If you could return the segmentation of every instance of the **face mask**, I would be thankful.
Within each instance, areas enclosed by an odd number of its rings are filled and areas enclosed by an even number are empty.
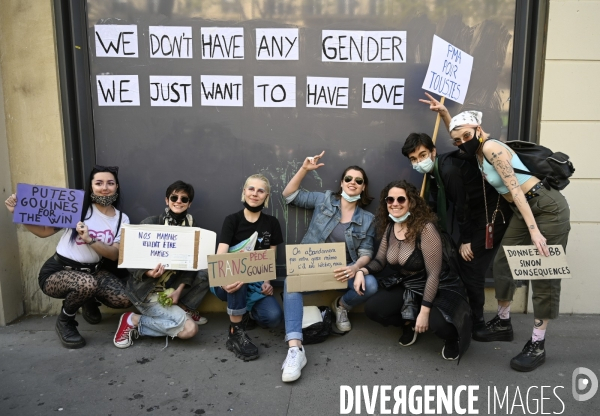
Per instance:
[[[347,195],[345,191],[342,191],[341,196],[348,202],[353,202],[357,201],[361,198],[360,194],[356,196],[351,196]]]
[[[396,223],[401,223],[405,221],[411,214],[412,213],[408,212],[406,214],[400,217],[395,217],[391,214],[388,214],[389,217]]]
[[[264,207],[264,201],[261,205],[254,207],[251,206],[246,202],[244,200],[243,204],[246,209],[253,213],[260,212]]]
[[[428,173],[432,171],[434,167],[434,161],[430,158],[432,157],[429,157],[424,160],[420,162],[416,163],[412,165],[413,169],[422,174]]]
[[[116,193],[112,195],[106,196],[102,196],[91,193],[91,198],[92,202],[103,206],[107,206],[111,205],[116,201],[118,197],[118,193]]]
[[[468,155],[471,156],[475,156],[479,147],[481,143],[479,139],[479,138],[476,137],[476,131],[477,129],[475,127],[474,131],[473,138],[467,142],[464,143],[458,146],[459,150],[460,149]]]

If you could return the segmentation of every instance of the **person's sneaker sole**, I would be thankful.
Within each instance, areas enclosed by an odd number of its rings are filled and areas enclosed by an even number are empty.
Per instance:
[[[58,330],[55,325],[55,330],[58,335],[59,339],[64,347],[68,349],[78,349],[84,347],[86,344],[85,338],[84,340],[83,338],[81,342],[74,343],[70,343],[66,342],[63,340],[59,330]]]
[[[259,358],[259,354],[254,355],[246,356],[236,351],[233,345],[228,340],[226,343],[226,347],[229,351],[233,352],[236,357],[244,361],[251,361],[256,359]]]
[[[336,328],[341,332],[348,332],[352,330],[351,324],[349,321],[345,324],[348,326],[340,326],[337,321],[337,306],[338,302],[341,297],[342,296],[335,298],[331,305],[331,310],[332,308],[333,315],[336,321],[335,324]]]
[[[509,331],[498,333],[491,334],[485,337],[481,337],[474,333],[472,335],[472,339],[479,342],[490,342],[501,341],[510,342],[514,340],[514,335],[513,330]]]
[[[453,358],[449,358],[445,356],[445,346],[444,344],[442,351],[442,355],[443,359],[450,361],[453,361],[458,359],[459,357],[459,355]]]
[[[534,370],[540,366],[545,363],[545,355],[534,361],[532,366],[526,366],[528,367],[523,366],[518,363],[511,361],[510,365],[512,369],[513,369],[520,372],[529,372]]]
[[[416,342],[418,333],[415,330],[413,337],[413,339],[408,343],[403,344],[401,341],[398,341],[399,345],[405,347],[412,345]]]
[[[304,358],[302,363],[301,364],[300,370],[298,375],[288,375],[286,378],[284,374],[282,374],[282,381],[285,382],[291,382],[295,381],[301,377],[301,370],[306,366],[307,362],[307,359],[305,354],[303,358]]]

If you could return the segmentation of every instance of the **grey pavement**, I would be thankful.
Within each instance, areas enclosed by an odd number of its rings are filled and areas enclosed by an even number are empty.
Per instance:
[[[509,360],[520,351],[531,333],[532,315],[512,314],[515,342],[473,343],[459,364],[441,359],[442,341],[432,334],[421,335],[413,346],[405,348],[398,346],[399,329],[382,327],[370,321],[362,314],[350,314],[354,329],[344,337],[332,335],[325,343],[306,346],[308,361],[300,379],[293,383],[281,383],[281,365],[287,353],[283,328],[274,330],[255,329],[249,333],[261,351],[260,359],[244,363],[224,348],[228,325],[225,314],[212,314],[193,340],[170,340],[165,349],[165,338],[140,338],[128,349],[118,349],[111,344],[119,316],[105,316],[101,324],[92,327],[79,317],[79,327],[88,345],[75,351],[62,348],[54,329],[56,317],[28,317],[0,330],[0,415],[332,415],[341,414],[341,385],[351,386],[356,396],[356,386],[365,386],[370,398],[376,387],[391,385],[390,402],[384,402],[377,396],[375,409],[368,409],[369,400],[359,397],[360,410],[354,405],[350,414],[382,414],[396,403],[393,394],[395,387],[398,395],[413,388],[416,392],[413,400],[405,396],[406,410],[399,406],[396,410],[401,414],[424,414],[426,409],[418,407],[426,385],[432,385],[459,395],[448,413],[445,407],[436,408],[439,396],[433,391],[432,414],[459,414],[464,407],[467,412],[467,395],[460,386],[475,386],[473,409],[480,414],[539,414],[600,415],[600,392],[586,402],[575,401],[572,392],[572,372],[579,367],[586,367],[600,377],[600,320],[594,315],[562,316],[551,324],[547,337],[547,362],[532,373],[519,373],[510,369]],[[583,393],[591,388],[589,382]]]

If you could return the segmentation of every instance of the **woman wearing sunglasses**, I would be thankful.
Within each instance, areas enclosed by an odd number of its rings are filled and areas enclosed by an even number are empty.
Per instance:
[[[244,331],[251,328],[251,324],[257,323],[264,328],[272,328],[277,326],[282,322],[283,312],[279,304],[273,295],[273,288],[269,281],[246,284],[239,281],[225,286],[211,288],[212,292],[220,299],[227,302],[227,310],[230,320],[226,348],[234,353],[240,359],[247,361],[256,359],[259,355],[258,349]],[[228,216],[224,220],[217,250],[217,254],[224,254],[230,252],[230,248],[239,247],[240,243],[256,241],[253,246],[248,249],[243,248],[238,251],[263,250],[269,249],[276,250],[277,245],[284,243],[281,228],[278,219],[261,211],[268,206],[271,188],[269,181],[263,174],[254,174],[246,179],[242,192],[241,199],[244,209]],[[257,233],[256,240],[250,237]]]
[[[443,260],[442,239],[435,226],[437,219],[414,186],[402,180],[391,182],[382,190],[377,214],[378,234],[382,239],[376,257],[362,269],[363,274],[380,272],[387,264],[396,273],[381,280],[385,289],[378,292],[368,300],[365,306],[365,313],[369,318],[386,326],[391,325],[403,328],[399,341],[400,346],[410,346],[416,341],[418,333],[423,333],[430,329],[445,342],[442,352],[442,357],[447,360],[455,360],[465,352],[469,345],[471,326],[470,311],[466,294],[460,282],[460,277],[452,272]]]
[[[42,292],[53,298],[63,299],[63,305],[56,323],[56,331],[64,347],[72,349],[85,347],[85,340],[77,330],[78,323],[75,319],[77,310],[83,306],[83,316],[90,324],[100,323],[101,315],[95,299],[110,307],[118,309],[130,307],[131,303],[125,294],[123,285],[118,278],[106,270],[101,269],[101,261],[103,257],[110,260],[118,260],[120,236],[120,224],[130,223],[128,216],[117,209],[120,205],[120,193],[117,167],[97,166],[92,169],[86,187],[81,217],[75,229],[66,229],[59,241],[55,254],[49,258],[41,268],[38,279]],[[24,225],[26,229],[39,237],[45,238],[55,234],[62,229],[48,226]],[[13,194],[4,203],[12,214],[17,203],[17,195]]]
[[[323,157],[323,153],[306,158],[299,170],[287,185],[283,192],[286,203],[314,211],[309,227],[301,244],[343,242],[346,246],[347,266],[335,270],[335,276],[339,281],[347,282],[348,288],[343,296],[337,297],[332,304],[338,330],[345,332],[352,330],[347,312],[355,306],[364,302],[377,291],[377,283],[374,276],[359,270],[370,261],[373,254],[373,243],[375,232],[374,215],[362,209],[372,201],[368,191],[368,178],[364,170],[357,166],[350,166],[343,171],[340,182],[341,187],[338,191],[310,192],[298,188],[306,174],[323,166],[319,161]],[[298,379],[307,361],[302,341],[303,293],[289,293],[285,284],[284,291],[284,304],[286,337],[289,347],[288,354],[283,366],[282,381],[289,382]]]

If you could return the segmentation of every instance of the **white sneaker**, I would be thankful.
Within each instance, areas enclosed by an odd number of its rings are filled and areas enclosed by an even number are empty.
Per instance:
[[[282,382],[291,382],[297,380],[301,375],[301,371],[307,363],[307,360],[304,346],[301,351],[298,346],[294,346],[289,348],[287,356],[282,366],[283,373],[282,374]]]
[[[337,305],[341,297],[337,297],[332,303],[331,308],[334,313],[336,317],[336,326],[340,332],[347,332],[351,330],[351,324],[348,318],[348,311],[343,307]]]

